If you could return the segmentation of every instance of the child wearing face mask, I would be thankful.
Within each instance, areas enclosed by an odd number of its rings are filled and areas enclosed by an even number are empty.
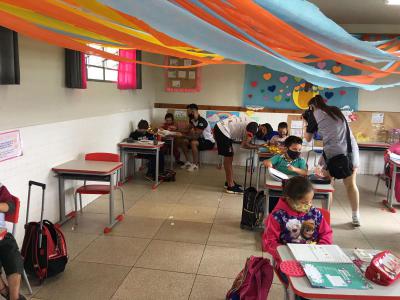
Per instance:
[[[283,154],[279,154],[274,156],[270,159],[264,161],[264,165],[268,168],[274,168],[288,175],[300,175],[307,176],[307,170],[306,161],[300,157],[302,146],[302,139],[296,136],[290,136],[284,141],[285,151]]]
[[[279,146],[283,145],[288,136],[288,125],[286,122],[282,122],[278,124],[278,134],[271,137],[270,141],[270,145],[275,146]]]
[[[332,244],[333,240],[333,233],[331,228],[319,209],[312,206],[312,200],[314,196],[313,188],[311,183],[306,177],[300,176],[296,176],[285,182],[284,186],[283,197],[279,199],[278,203],[272,212],[265,221],[265,230],[263,234],[262,241],[263,251],[270,253],[275,261],[275,266],[281,279],[287,283],[287,279],[285,275],[279,271],[280,259],[277,250],[278,246],[290,243],[328,244]]]

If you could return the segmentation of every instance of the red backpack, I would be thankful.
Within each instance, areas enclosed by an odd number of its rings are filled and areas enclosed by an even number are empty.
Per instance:
[[[67,249],[64,235],[60,229],[48,220],[43,220],[43,212],[45,184],[38,183],[33,181],[29,181],[28,203],[26,221],[28,221],[31,185],[41,186],[43,191],[42,198],[41,222],[30,222],[25,225],[25,234],[21,250],[21,254],[24,259],[24,265],[25,269],[28,273],[36,275],[41,284],[45,278],[53,276],[64,271],[66,265],[68,261]]]
[[[262,257],[256,257],[252,256],[247,259],[244,269],[239,273],[234,282],[232,288],[228,292],[226,296],[226,300],[266,300],[273,281],[274,272],[273,268],[269,260]]]

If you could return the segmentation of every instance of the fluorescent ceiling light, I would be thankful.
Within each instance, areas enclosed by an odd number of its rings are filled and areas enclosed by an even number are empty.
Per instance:
[[[384,2],[388,5],[400,5],[400,0],[387,0]]]

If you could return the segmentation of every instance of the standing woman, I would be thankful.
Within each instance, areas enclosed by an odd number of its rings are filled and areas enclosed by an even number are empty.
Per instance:
[[[309,109],[303,114],[303,118],[307,121],[307,128],[305,137],[308,142],[312,140],[314,133],[318,132],[322,136],[323,142],[323,155],[321,162],[327,174],[337,179],[343,179],[347,194],[352,210],[352,224],[356,227],[360,226],[359,203],[359,191],[356,182],[356,175],[359,164],[359,152],[358,145],[351,131],[343,114],[339,108],[334,106],[328,106],[320,95],[317,95],[309,101]]]

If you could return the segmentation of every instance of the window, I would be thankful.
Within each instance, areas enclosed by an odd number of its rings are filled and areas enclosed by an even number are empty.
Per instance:
[[[118,61],[109,60],[98,56],[92,55],[86,55],[87,77],[88,80],[103,81],[117,82],[118,76]],[[112,54],[117,55],[119,50],[117,48],[113,48],[103,47],[95,45],[91,45],[91,47],[107,52]]]

